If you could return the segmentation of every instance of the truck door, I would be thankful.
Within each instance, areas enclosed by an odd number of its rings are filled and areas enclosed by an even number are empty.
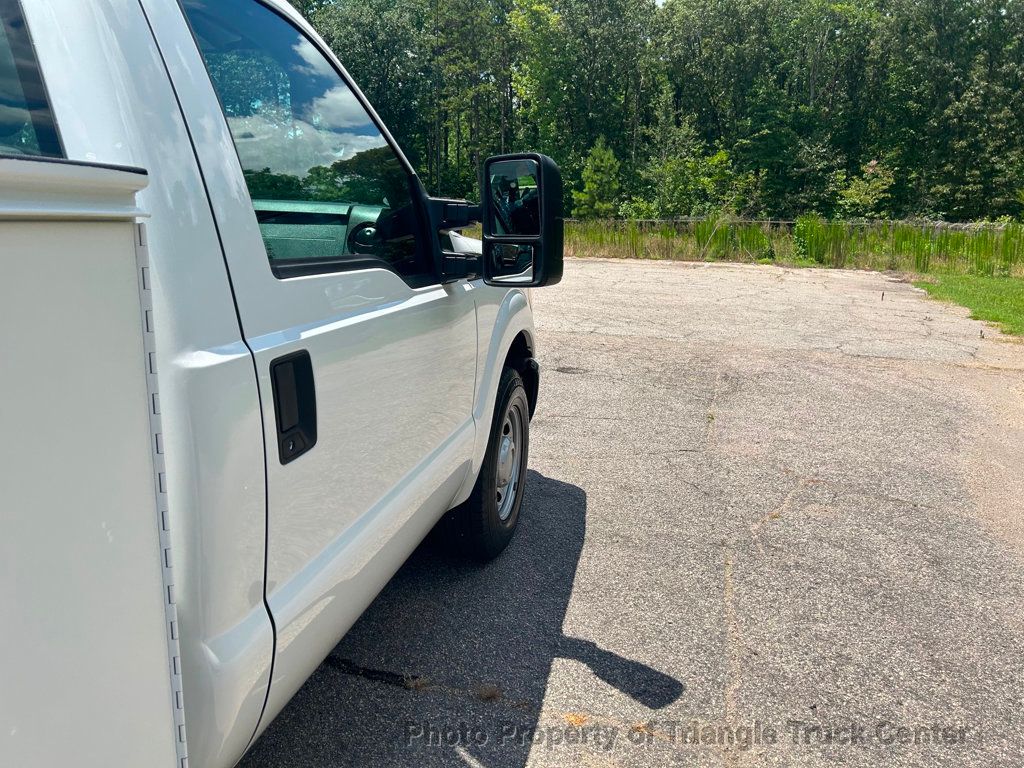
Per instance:
[[[408,224],[413,208],[409,165],[323,43],[300,20],[254,0],[183,0],[185,16],[174,19],[175,4],[145,1],[192,133],[218,223],[244,334],[254,356],[262,401],[268,488],[267,601],[276,625],[276,655],[268,715],[275,713],[325,655],[449,504],[468,472],[474,434],[472,410],[476,370],[475,286],[465,281],[441,285],[424,237]]]

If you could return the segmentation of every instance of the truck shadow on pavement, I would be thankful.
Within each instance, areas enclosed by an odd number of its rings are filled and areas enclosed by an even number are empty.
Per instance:
[[[583,726],[590,717],[575,710],[571,701],[549,702],[540,716],[554,659],[572,660],[575,683],[592,689],[601,680],[652,710],[674,703],[684,692],[684,684],[639,662],[623,658],[588,640],[563,635],[563,627],[585,538],[587,499],[582,489],[530,471],[519,532],[509,549],[497,560],[484,566],[467,563],[449,554],[432,538],[420,547],[252,749],[242,768],[284,767],[335,768],[342,766],[479,766],[513,768],[526,765],[534,740],[547,729]]]

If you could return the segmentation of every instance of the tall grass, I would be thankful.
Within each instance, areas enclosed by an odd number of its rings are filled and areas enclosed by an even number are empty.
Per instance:
[[[679,221],[570,221],[566,223],[566,255],[710,261],[768,262],[923,273],[1024,277],[1024,226],[1014,223],[961,225],[909,222],[834,222],[807,215],[794,222],[753,222],[724,217]]]

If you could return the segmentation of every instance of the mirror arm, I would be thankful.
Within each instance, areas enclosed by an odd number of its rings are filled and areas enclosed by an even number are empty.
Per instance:
[[[463,279],[473,280],[482,277],[482,256],[478,254],[466,253],[456,253],[448,251],[442,251],[443,268],[442,283],[448,283]]]
[[[428,206],[432,235],[435,239],[438,234],[462,229],[482,221],[483,213],[482,206],[473,204],[465,200],[434,198],[428,198]],[[459,253],[442,249],[440,253],[440,275],[442,283],[449,283],[464,279],[476,279],[483,276],[482,254]]]
[[[482,222],[482,206],[470,203],[465,200],[430,198],[429,202],[432,209],[433,224],[438,231],[458,230]]]

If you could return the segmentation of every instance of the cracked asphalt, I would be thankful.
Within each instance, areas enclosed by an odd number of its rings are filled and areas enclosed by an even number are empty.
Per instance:
[[[483,567],[461,563],[429,540],[411,559],[250,752],[244,767],[483,766],[1021,766],[1024,753],[1024,346],[892,277],[871,273],[728,265],[571,260],[561,285],[533,293],[543,370],[540,406],[532,427],[529,479],[520,532],[502,559]]]

